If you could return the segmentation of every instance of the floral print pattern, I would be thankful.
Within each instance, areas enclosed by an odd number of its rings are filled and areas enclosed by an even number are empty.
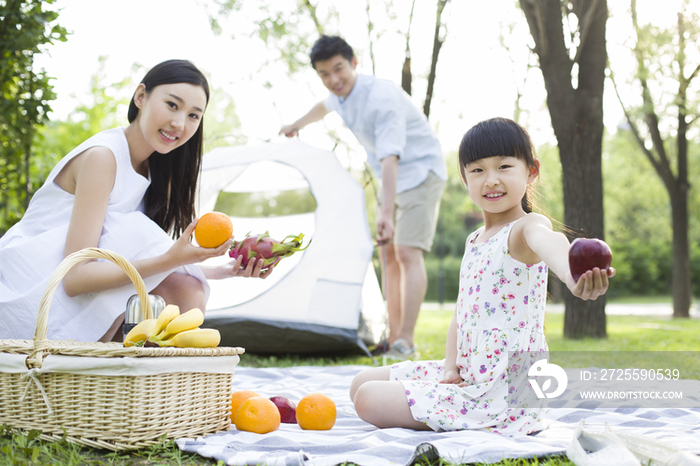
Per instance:
[[[543,331],[543,326],[547,287],[547,266],[542,262],[532,265],[524,264],[511,257],[508,248],[508,239],[513,223],[507,225],[493,237],[482,243],[474,242],[484,227],[469,235],[461,268],[460,291],[457,303],[457,365],[465,386],[438,383],[444,375],[444,361],[407,361],[391,366],[391,380],[402,381],[413,417],[437,431],[472,429],[481,429],[509,436],[525,435],[543,429],[543,407],[539,400],[521,398],[528,385],[527,372],[520,369],[529,367],[534,362],[528,352],[548,351]]]

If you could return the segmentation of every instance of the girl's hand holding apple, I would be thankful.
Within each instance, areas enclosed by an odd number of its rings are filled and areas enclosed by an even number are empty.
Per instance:
[[[608,278],[615,276],[615,269],[611,267],[612,255],[610,248],[604,241],[594,238],[577,238],[571,244],[569,251],[569,263],[571,278],[567,285],[574,295],[584,300],[594,300],[606,292],[608,288]]]

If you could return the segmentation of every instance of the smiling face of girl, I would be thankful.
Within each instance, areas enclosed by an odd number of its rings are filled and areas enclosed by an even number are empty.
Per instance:
[[[525,213],[522,207],[522,200],[527,188],[535,179],[538,173],[537,167],[531,167],[526,164],[525,160],[511,156],[494,156],[476,160],[467,164],[462,171],[462,176],[472,199],[486,214],[498,214],[508,216],[519,216]]]
[[[478,123],[466,132],[460,144],[459,151],[460,174],[469,191],[471,197],[478,206],[482,208],[486,221],[493,220],[500,224],[500,220],[511,221],[533,210],[531,186],[539,174],[540,163],[535,157],[534,149],[527,131],[513,120],[497,117]],[[498,214],[498,218],[492,217],[487,218],[491,213]],[[520,202],[519,208],[515,199]]]
[[[143,150],[164,154],[170,152],[188,141],[195,133],[200,125],[207,102],[207,98],[204,89],[200,86],[187,83],[178,83],[174,84],[165,84],[154,87],[150,92],[146,92],[145,86],[140,84],[134,96],[134,103],[139,110],[137,121],[143,137],[143,142],[148,146]]]

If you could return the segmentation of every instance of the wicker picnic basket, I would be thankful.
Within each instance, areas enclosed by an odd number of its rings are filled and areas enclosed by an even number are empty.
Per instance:
[[[116,451],[141,448],[160,442],[163,437],[170,439],[199,436],[226,430],[230,427],[231,388],[233,373],[243,349],[234,347],[196,348],[124,347],[118,343],[88,343],[71,340],[47,340],[48,312],[53,295],[61,280],[72,266],[84,260],[97,258],[112,261],[125,271],[135,286],[147,319],[152,313],[144,282],[134,267],[120,255],[103,249],[87,248],[66,257],[52,274],[41,301],[33,340],[0,340],[0,423],[19,431],[40,430],[42,440],[59,440],[64,438],[70,442]]]

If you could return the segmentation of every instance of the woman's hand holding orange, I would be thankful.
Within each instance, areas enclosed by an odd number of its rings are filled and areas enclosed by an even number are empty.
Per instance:
[[[177,239],[168,252],[177,266],[202,262],[208,259],[224,255],[229,249],[234,238],[229,239],[220,246],[215,248],[202,248],[192,243],[191,239],[197,222],[196,218],[184,231],[182,235]]]

